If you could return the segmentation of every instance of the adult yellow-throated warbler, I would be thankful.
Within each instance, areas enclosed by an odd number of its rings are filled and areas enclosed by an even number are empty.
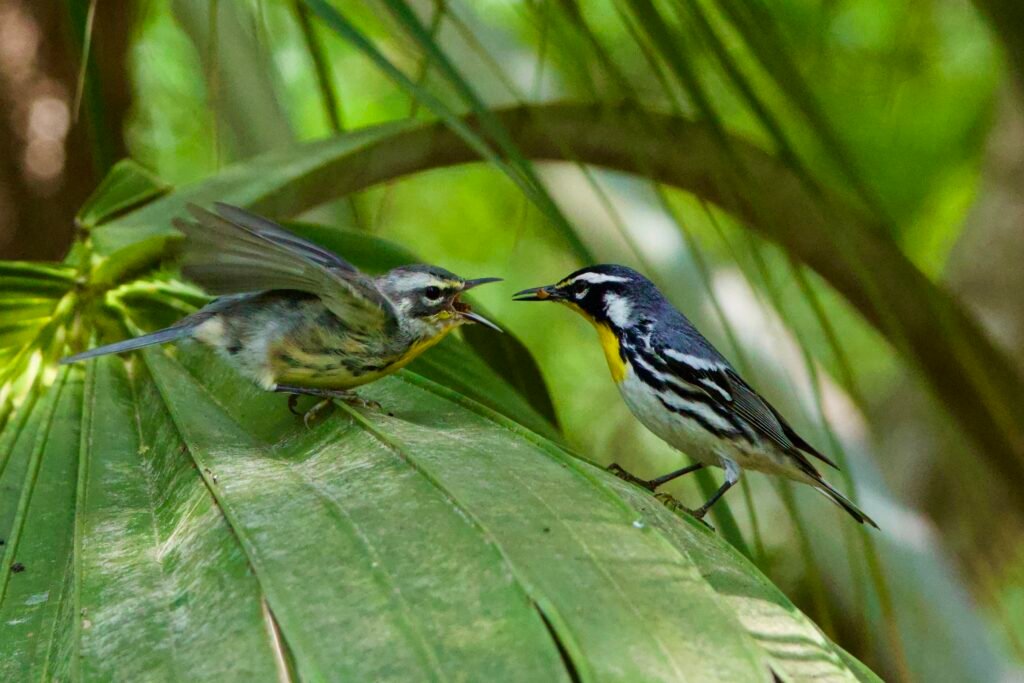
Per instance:
[[[649,481],[641,480],[613,466],[627,479],[654,491],[658,486],[708,465],[722,467],[726,473],[725,482],[705,504],[692,512],[699,518],[738,481],[743,468],[782,476],[814,487],[861,523],[877,524],[825,481],[806,455],[811,455],[835,468],[835,464],[800,437],[768,402],[757,394],[738,374],[728,362],[662,294],[651,281],[630,268],[616,265],[599,265],[579,270],[556,284],[525,290],[515,295],[521,301],[555,301],[569,306],[591,321],[597,329],[611,373],[630,411],[657,436],[696,460],[695,464]]]
[[[459,325],[474,321],[501,331],[459,299],[464,291],[501,278],[466,280],[440,267],[427,265],[401,266],[372,279],[339,256],[295,235],[274,222],[229,205],[216,204],[218,215],[194,206],[188,206],[195,221],[175,220],[174,225],[187,236],[182,273],[212,294],[225,295],[165,330],[90,350],[61,360],[67,363],[191,337],[214,348],[245,376],[267,390],[293,394],[302,394],[359,402],[350,390],[399,370]]]

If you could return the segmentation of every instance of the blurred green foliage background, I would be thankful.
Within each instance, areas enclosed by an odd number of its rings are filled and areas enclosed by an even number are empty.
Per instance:
[[[862,504],[884,527],[876,541],[882,569],[873,574],[857,532],[817,501],[754,474],[729,502],[757,563],[846,648],[884,674],[930,680],[1009,680],[1024,664],[1024,510],[1012,503],[999,463],[1021,453],[982,454],[909,363],[827,283],[722,211],[687,193],[663,189],[639,177],[559,163],[536,166],[578,237],[599,260],[625,263],[646,272],[808,437],[830,454],[842,446]],[[795,77],[821,110],[818,124],[779,77],[780,69],[730,23],[729,2],[695,1],[657,4],[723,129],[779,153],[779,136],[766,129],[692,14],[706,17],[739,70],[778,123],[808,177],[882,218],[889,239],[931,280],[942,284],[978,319],[1020,373],[1024,360],[1024,78],[1013,66],[1024,28],[1005,25],[1015,10],[993,0],[763,0],[760,28],[796,67]],[[112,3],[65,2],[2,1],[0,17],[0,257],[59,260],[72,242],[74,213],[113,162],[128,155],[174,186],[195,182],[258,153],[394,120],[433,117],[424,103],[396,86],[359,50],[330,30],[306,6],[278,0],[158,0]],[[618,462],[643,477],[678,467],[684,459],[643,429],[620,401],[587,323],[565,311],[511,303],[511,291],[553,281],[580,266],[577,254],[543,214],[492,163],[424,172],[315,209],[301,218],[373,232],[468,277],[502,275],[509,286],[482,289],[479,299],[536,354],[570,444],[602,463]],[[563,101],[640,104],[647,110],[708,118],[699,98],[672,78],[671,51],[646,34],[640,4],[615,0],[439,0],[411,4],[432,37],[488,107]],[[443,102],[458,103],[457,92],[382,2],[335,4],[395,64]],[[697,500],[698,488],[686,481],[672,490],[684,500]],[[893,614],[886,615],[885,590],[892,592]]]

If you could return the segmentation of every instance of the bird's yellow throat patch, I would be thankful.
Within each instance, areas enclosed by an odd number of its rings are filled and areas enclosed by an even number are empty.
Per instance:
[[[625,379],[626,373],[626,366],[621,356],[619,342],[617,337],[610,327],[604,324],[593,322],[596,329],[613,379],[616,383],[620,383]]]
[[[621,356],[618,338],[608,325],[598,322],[583,309],[571,301],[565,301],[566,305],[582,315],[586,319],[592,323],[597,331],[600,342],[606,358],[607,363],[613,379],[616,383],[620,383],[625,379],[627,372],[627,367]]]

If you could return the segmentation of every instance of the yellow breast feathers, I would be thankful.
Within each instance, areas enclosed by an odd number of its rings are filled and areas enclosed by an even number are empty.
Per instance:
[[[625,379],[627,368],[620,353],[620,345],[617,337],[610,327],[601,323],[594,322],[613,380],[617,383],[621,382]]]

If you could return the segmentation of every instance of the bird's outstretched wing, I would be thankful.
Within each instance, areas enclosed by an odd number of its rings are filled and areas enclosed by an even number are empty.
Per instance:
[[[835,463],[815,449],[797,434],[777,411],[739,376],[728,364],[709,356],[693,356],[668,347],[656,349],[657,354],[667,365],[673,376],[700,390],[716,403],[733,411],[741,417],[754,429],[777,445],[780,449],[798,459],[803,469],[818,476],[814,467],[800,452],[805,452],[838,469]]]
[[[175,219],[174,226],[186,235],[183,274],[213,294],[235,294],[271,290],[291,289],[316,294],[329,309],[349,326],[366,329],[385,329],[398,323],[394,309],[369,278],[339,256],[295,235],[276,223],[233,206],[218,203],[216,214],[194,205],[187,207],[194,220]]]

